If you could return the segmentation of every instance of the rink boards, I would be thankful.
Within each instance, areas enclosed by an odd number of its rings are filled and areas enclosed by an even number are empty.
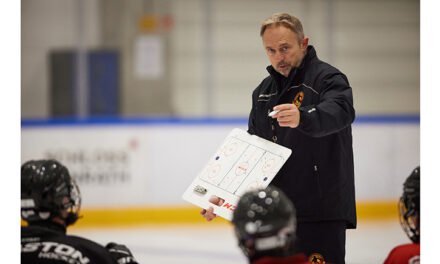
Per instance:
[[[230,130],[236,127],[246,129],[245,120],[219,121],[187,121],[151,122],[138,120],[134,122],[101,122],[71,123],[23,122],[21,140],[22,160],[45,158],[55,158],[66,164],[72,175],[78,181],[83,199],[83,210],[91,221],[107,214],[114,214],[115,217],[106,217],[122,222],[156,222],[167,221],[168,217],[177,221],[190,222],[199,220],[198,208],[191,206],[181,197],[187,187],[206,164]],[[358,215],[368,217],[393,215],[394,203],[401,193],[403,181],[412,169],[419,164],[420,150],[420,127],[417,119],[387,120],[381,122],[365,119],[366,121],[353,124],[353,146],[354,150],[356,194],[358,205]],[[125,221],[119,212],[125,212]]]

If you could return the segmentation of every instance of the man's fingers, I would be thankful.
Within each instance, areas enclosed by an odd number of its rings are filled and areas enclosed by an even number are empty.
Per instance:
[[[281,104],[274,107],[273,110],[277,110],[281,111],[290,110],[297,109],[296,105],[289,103],[287,104]]]
[[[278,124],[282,127],[290,127],[294,128],[298,126],[299,124],[299,111],[297,114],[295,111],[285,110],[286,111],[282,111],[276,116]]]
[[[272,118],[276,118],[290,116],[294,115],[298,112],[299,112],[298,108],[293,104],[283,104],[274,107],[274,110],[279,110],[279,112],[272,116]]]
[[[200,213],[207,221],[210,221],[218,217],[214,212],[214,208],[212,207],[207,208],[209,209],[202,209]],[[209,200],[209,202],[216,205],[217,206],[222,206],[225,201],[225,200],[221,198],[216,196],[212,196]]]
[[[202,209],[200,213],[207,221],[210,221],[218,217],[214,212],[214,208],[212,207],[207,208],[209,209]],[[224,200],[220,198],[220,202],[223,203],[224,201]]]
[[[294,112],[289,110],[286,110],[281,112],[276,115],[276,118],[278,122],[286,122],[295,120],[295,114]]]
[[[280,127],[287,127],[296,128],[299,124],[299,119],[296,119],[292,118],[294,119],[280,120],[282,121],[278,120],[277,120]]]
[[[276,118],[279,125],[279,126],[283,127],[287,127],[296,128],[299,124],[300,114],[298,108],[293,104],[280,104],[282,105],[277,105],[272,109],[277,110],[281,111],[271,117]]]
[[[283,117],[285,117],[294,116],[295,112],[295,110],[284,110],[280,112],[277,115],[278,118]]]
[[[216,196],[212,196],[209,200],[209,202],[218,206],[221,206],[224,202],[225,200],[221,198]]]
[[[214,214],[214,211],[213,207],[209,207],[207,211],[206,209],[206,212],[205,217],[207,221],[210,221],[217,217],[217,216],[218,215]]]
[[[216,196],[212,196],[209,200],[210,203],[217,204],[219,202],[220,198]]]

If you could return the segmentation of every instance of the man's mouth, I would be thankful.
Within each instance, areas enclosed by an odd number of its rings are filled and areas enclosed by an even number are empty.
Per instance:
[[[289,65],[283,64],[279,65],[278,66],[279,69],[283,69],[283,70],[289,67],[287,66]]]

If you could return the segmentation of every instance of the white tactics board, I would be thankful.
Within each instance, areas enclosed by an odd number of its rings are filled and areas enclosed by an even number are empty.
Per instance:
[[[267,187],[288,158],[291,154],[291,150],[282,146],[254,135],[250,135],[245,131],[235,127],[229,134],[207,164],[187,189],[183,195],[183,199],[189,202],[206,209],[212,206],[214,209],[214,213],[228,220],[232,220],[232,214],[241,195],[250,190]],[[216,206],[208,201],[213,196],[217,196],[225,200],[222,206]]]

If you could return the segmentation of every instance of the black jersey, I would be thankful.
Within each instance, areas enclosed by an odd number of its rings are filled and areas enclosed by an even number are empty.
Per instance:
[[[108,250],[102,246],[90,240],[83,238],[66,234],[65,228],[54,223],[44,222],[21,228],[21,263],[38,264],[86,264],[90,263],[105,264],[116,264]]]

